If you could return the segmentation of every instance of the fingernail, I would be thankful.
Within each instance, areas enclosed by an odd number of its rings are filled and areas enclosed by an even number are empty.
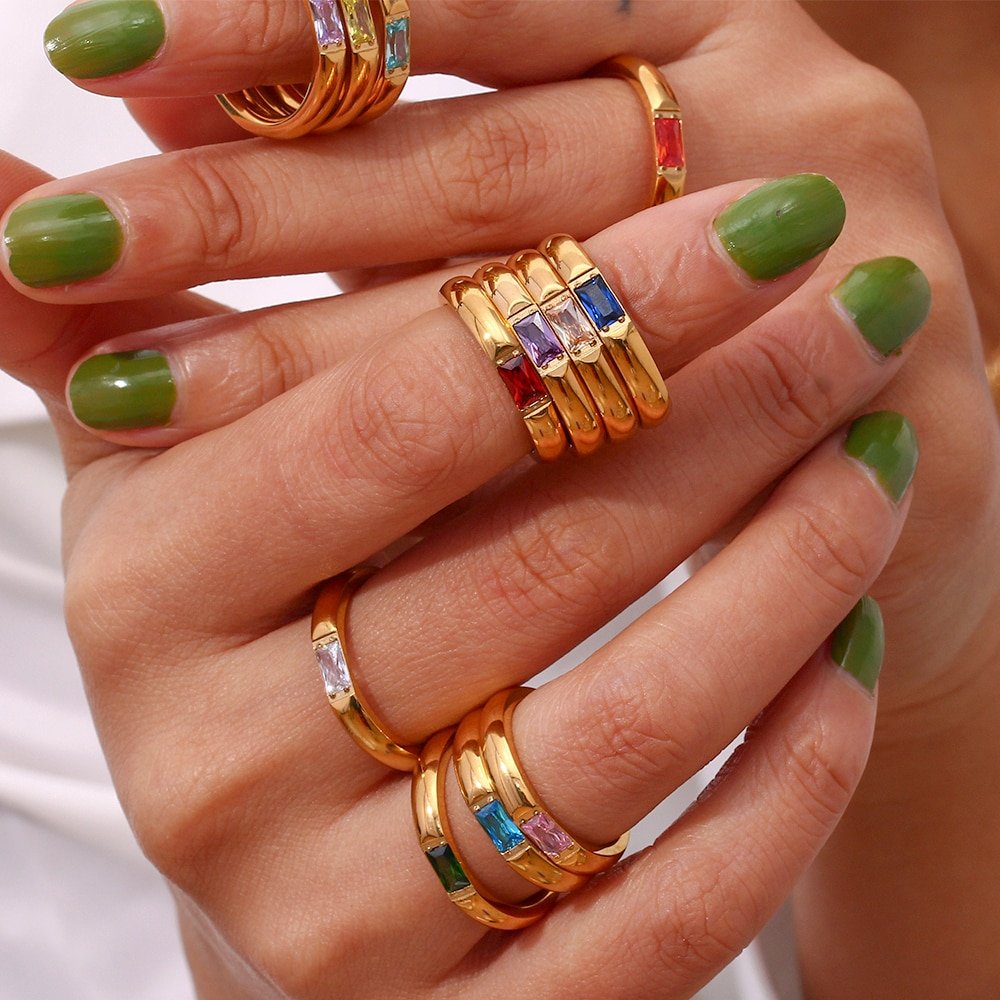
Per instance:
[[[106,77],[132,70],[150,60],[159,50],[165,38],[164,18],[160,7],[152,0],[92,0],[69,8],[59,15],[48,26],[44,34],[46,54],[55,69],[70,78],[87,79]]]
[[[69,399],[73,413],[81,423],[93,429],[122,430],[166,425],[170,419],[176,399],[176,386],[167,360],[161,352],[152,349],[92,356],[84,361],[73,374],[69,388]]]
[[[866,594],[855,606],[833,633],[831,639],[831,656],[835,663],[852,676],[870,692],[874,691],[882,666],[884,655],[884,626],[881,611],[876,601]]]
[[[912,261],[901,257],[885,257],[857,265],[831,293],[853,320],[858,329],[870,344],[885,357],[894,352],[920,328],[928,314],[931,302],[931,291],[926,276]]]
[[[65,285],[97,276],[111,268],[120,255],[123,239],[121,225],[103,200],[91,195],[65,195],[27,202],[14,210],[8,220],[4,235],[10,270],[22,284],[37,288]]]
[[[843,229],[846,211],[844,200],[837,186],[828,178],[819,174],[805,173],[790,176],[766,183],[727,207],[714,221],[714,228],[726,250],[739,267],[755,280],[769,280],[790,272],[830,247]]]
[[[913,478],[919,458],[919,448],[915,431],[909,420],[901,414],[891,411],[882,411],[867,414],[854,421],[849,429],[844,447],[847,454],[869,467],[875,474],[877,480],[892,500],[898,502],[905,493]]]

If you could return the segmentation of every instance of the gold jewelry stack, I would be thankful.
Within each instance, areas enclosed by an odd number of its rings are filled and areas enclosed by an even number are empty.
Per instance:
[[[616,442],[629,438],[638,427],[653,427],[669,413],[669,397],[665,384],[640,333],[613,290],[582,246],[569,235],[552,236],[538,249],[517,253],[504,264],[486,264],[473,275],[452,278],[441,288],[441,295],[458,313],[494,365],[526,424],[536,458],[553,461],[571,452],[588,456],[608,440]]]
[[[542,918],[561,895],[582,888],[592,876],[607,870],[623,855],[629,840],[627,832],[612,845],[592,848],[566,830],[543,805],[522,767],[511,736],[514,710],[531,689],[521,687],[500,691],[480,707],[467,714],[458,725],[435,734],[419,749],[395,741],[375,716],[352,676],[346,641],[350,598],[375,570],[361,566],[329,581],[320,593],[313,616],[312,641],[330,705],[356,744],[383,765],[411,773],[412,810],[419,846],[452,902],[473,919],[493,929],[518,930]],[[445,803],[444,780],[453,761],[460,790],[474,818],[486,833],[505,862],[538,890],[522,903],[508,903],[491,898],[478,883],[455,842]]]
[[[261,86],[218,96],[219,103],[240,126],[255,135],[278,139],[293,139],[311,132],[332,132],[353,123],[369,121],[385,113],[397,99],[408,78],[410,65],[410,12],[406,0],[303,0],[316,34],[316,57],[313,78],[305,83]]]

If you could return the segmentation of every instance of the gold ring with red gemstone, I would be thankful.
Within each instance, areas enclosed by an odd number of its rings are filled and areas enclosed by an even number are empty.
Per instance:
[[[506,264],[485,264],[474,275],[452,278],[440,289],[443,297],[457,312],[496,369],[526,424],[536,457],[547,462],[571,453],[589,455],[607,441],[625,441],[639,427],[652,427],[664,420],[669,410],[668,391],[643,338],[618,297],[582,246],[570,236],[558,235],[547,239],[538,250],[526,250],[512,256]]]
[[[316,34],[316,55],[312,79],[308,82],[260,86],[218,96],[219,103],[235,122],[252,134],[277,139],[293,139],[312,132],[332,132],[354,122],[369,121],[385,113],[397,99],[408,78],[410,62],[410,14],[407,0],[303,0]]]
[[[650,205],[657,205],[683,195],[686,174],[686,163],[683,138],[683,124],[680,106],[672,89],[660,70],[653,64],[636,56],[620,55],[601,63],[590,71],[590,75],[623,79],[631,84],[647,107],[650,121],[655,153],[655,171]]]

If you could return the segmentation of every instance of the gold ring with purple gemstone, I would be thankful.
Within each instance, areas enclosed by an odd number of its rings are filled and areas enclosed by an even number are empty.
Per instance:
[[[386,112],[397,99],[410,73],[410,14],[407,0],[303,0],[314,28],[317,46],[314,72],[310,82],[261,86],[217,96],[221,106],[238,124],[252,134],[277,139],[292,139],[314,132],[331,132],[357,121],[368,121]]]
[[[515,688],[497,692],[482,708],[479,720],[479,745],[482,761],[491,780],[491,795],[499,807],[488,818],[510,850],[519,835],[521,841],[530,841],[552,864],[566,872],[585,877],[607,870],[621,857],[628,845],[629,833],[625,833],[613,844],[600,848],[589,848],[559,824],[542,804],[523,770],[511,737],[511,723],[516,706],[532,691],[528,688]],[[487,833],[494,835],[484,821]]]
[[[444,778],[451,757],[453,729],[440,732],[429,739],[421,752],[412,779],[411,802],[419,846],[452,902],[471,918],[492,929],[513,931],[526,927],[536,922],[547,913],[557,898],[553,893],[542,891],[522,903],[512,904],[490,899],[479,886],[467,867],[454,841],[446,811]]]
[[[358,691],[351,673],[347,648],[347,617],[350,601],[356,590],[375,572],[374,567],[363,566],[354,569],[329,580],[320,593],[313,612],[311,633],[313,648],[323,678],[328,700],[332,709],[356,743],[379,762],[397,770],[412,772],[417,764],[417,751],[392,739],[377,721],[367,702]]]
[[[623,79],[630,83],[643,101],[649,114],[655,153],[655,172],[650,205],[657,205],[683,195],[686,171],[681,109],[672,89],[658,68],[652,63],[632,55],[620,55],[601,63],[590,71],[590,76],[613,77]]]

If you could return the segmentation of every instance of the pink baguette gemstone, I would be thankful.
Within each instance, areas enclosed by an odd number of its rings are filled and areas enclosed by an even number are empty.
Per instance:
[[[573,845],[573,841],[569,836],[553,819],[542,811],[521,824],[522,830],[543,853],[550,857],[556,857]]]

